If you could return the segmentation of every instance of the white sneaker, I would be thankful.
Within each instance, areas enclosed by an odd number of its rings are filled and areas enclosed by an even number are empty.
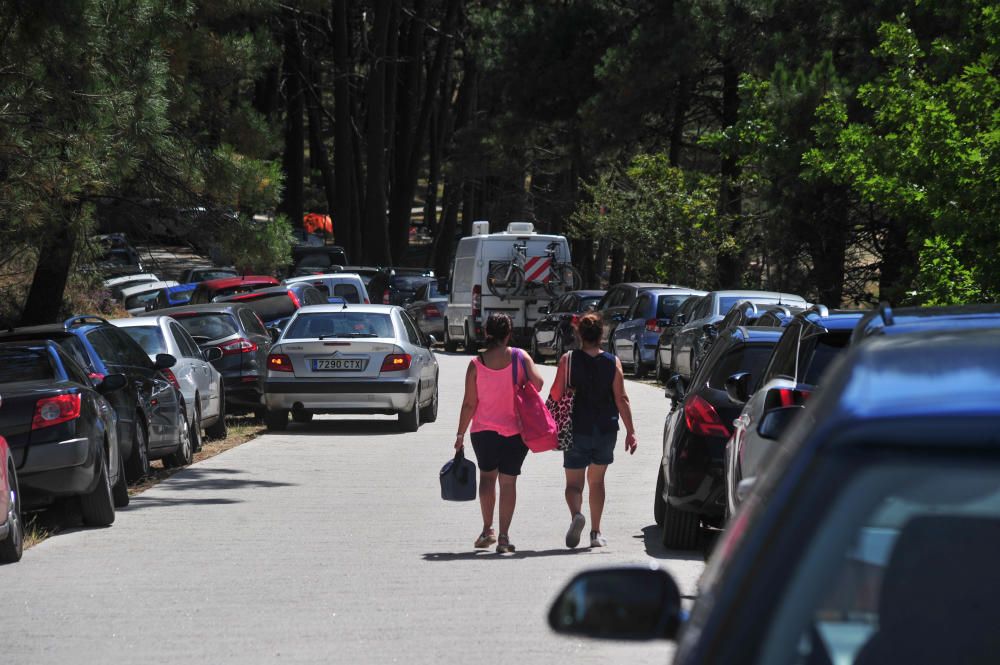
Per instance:
[[[606,538],[599,532],[592,531],[590,534],[591,547],[606,547],[608,543]]]
[[[580,513],[573,516],[570,527],[566,535],[565,541],[568,548],[575,548],[580,542],[582,531],[586,522],[585,517]]]

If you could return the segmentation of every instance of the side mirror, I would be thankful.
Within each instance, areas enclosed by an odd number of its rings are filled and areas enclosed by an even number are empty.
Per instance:
[[[269,327],[268,330],[272,343],[276,343],[281,334],[282,330],[276,327]]]
[[[758,426],[757,431],[762,438],[773,440],[778,440],[796,416],[800,413],[804,406],[794,406],[780,407],[766,411]]]
[[[432,334],[428,334],[426,337],[426,344],[427,348],[430,348],[437,344],[438,342],[437,338]]]
[[[749,399],[750,395],[749,389],[752,376],[750,372],[739,372],[728,377],[725,382],[725,388],[728,396],[731,401],[738,404],[743,404]]]
[[[111,374],[106,376],[95,386],[97,391],[103,394],[105,394],[119,390],[123,388],[127,385],[128,381],[127,377],[123,374]]]
[[[202,354],[204,359],[209,362],[213,362],[222,358],[223,354],[222,350],[217,347],[209,347],[202,350]]]
[[[170,354],[162,353],[156,355],[153,368],[159,370],[172,368],[177,362],[175,357]]]
[[[556,633],[604,639],[633,640],[674,639],[682,621],[680,592],[673,578],[663,569],[637,566],[591,570],[575,576],[557,597],[550,610],[548,620],[550,626]]]
[[[683,399],[685,394],[684,386],[684,382],[679,374],[673,374],[668,380],[665,385],[665,396],[676,401]]]

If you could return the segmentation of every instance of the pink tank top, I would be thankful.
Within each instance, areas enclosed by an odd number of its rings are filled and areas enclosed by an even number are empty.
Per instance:
[[[473,360],[476,366],[478,403],[470,427],[470,432],[487,431],[494,431],[505,437],[517,435],[520,431],[514,407],[514,395],[512,369],[510,365],[500,370],[489,369],[478,357]],[[513,361],[517,362],[516,351],[512,355]]]

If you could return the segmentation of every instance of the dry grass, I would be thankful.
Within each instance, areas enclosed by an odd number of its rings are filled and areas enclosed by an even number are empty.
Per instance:
[[[76,501],[61,501],[46,509],[26,515],[25,534],[25,549],[32,547],[65,529],[82,525]],[[210,458],[253,439],[265,431],[265,427],[250,417],[235,417],[231,416],[227,418],[228,424],[227,438],[203,441],[202,450],[194,455],[196,463]],[[161,462],[154,462],[149,476],[141,482],[129,487],[129,496],[138,495],[187,467],[166,469]]]

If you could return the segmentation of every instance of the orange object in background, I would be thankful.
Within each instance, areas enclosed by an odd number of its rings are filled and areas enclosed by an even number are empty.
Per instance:
[[[333,236],[333,226],[331,217],[328,215],[323,215],[316,213],[308,213],[303,216],[303,225],[304,229],[307,233]]]

